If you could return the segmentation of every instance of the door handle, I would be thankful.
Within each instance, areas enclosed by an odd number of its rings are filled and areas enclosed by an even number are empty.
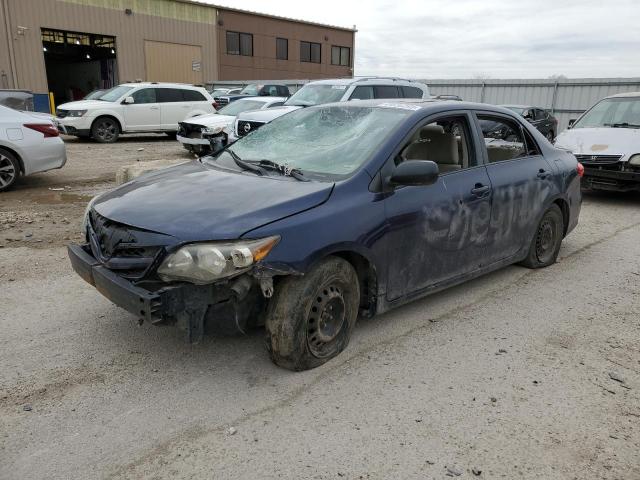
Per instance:
[[[490,187],[485,185],[480,184],[476,184],[476,185],[471,191],[472,194],[479,197],[484,195],[490,191]]]
[[[156,106],[154,107],[150,107],[151,110],[157,110],[160,108]]]
[[[541,168],[537,174],[537,177],[541,179],[545,179],[549,177],[551,174],[545,170]]]

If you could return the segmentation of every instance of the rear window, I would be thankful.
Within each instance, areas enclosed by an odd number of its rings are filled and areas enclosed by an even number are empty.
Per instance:
[[[199,92],[195,90],[188,90],[184,89],[186,90],[182,90],[182,93],[184,101],[195,102],[201,101],[205,101],[207,100],[202,93]]]
[[[374,86],[376,99],[381,99],[396,98],[401,97],[398,90],[398,87],[394,86]]]
[[[157,94],[158,102],[165,103],[180,102],[184,101],[183,98],[182,89],[166,88],[157,88]]]
[[[402,91],[405,98],[422,98],[423,96],[423,91],[420,89],[416,87],[410,86],[401,86]]]

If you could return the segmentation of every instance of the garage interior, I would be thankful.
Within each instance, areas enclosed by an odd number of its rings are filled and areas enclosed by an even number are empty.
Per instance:
[[[69,101],[80,100],[93,91],[111,88],[118,83],[117,68],[116,40],[114,36],[47,29],[41,29],[43,50],[49,92],[53,92],[55,104],[59,104]]]

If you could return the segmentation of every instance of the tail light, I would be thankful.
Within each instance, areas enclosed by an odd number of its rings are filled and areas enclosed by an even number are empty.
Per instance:
[[[585,170],[584,166],[579,162],[577,163],[577,167],[576,169],[579,177],[582,178],[584,174]]]
[[[215,100],[212,104],[213,107],[216,111],[219,107],[219,106],[218,102],[215,102]]]
[[[50,124],[24,124],[23,126],[30,129],[37,131],[43,134],[45,138],[55,137],[59,137],[59,131],[54,125]]]

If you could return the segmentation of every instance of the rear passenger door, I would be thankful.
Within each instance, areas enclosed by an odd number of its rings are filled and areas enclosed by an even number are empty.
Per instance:
[[[188,115],[191,109],[190,103],[184,101],[183,90],[176,88],[157,88],[158,100],[160,102],[161,118],[161,130],[177,130],[178,126],[178,122],[183,121]]]
[[[542,211],[553,191],[553,167],[541,154],[537,145],[524,126],[513,117],[491,112],[475,112],[477,126],[493,194],[489,235],[489,244],[488,255],[492,263],[511,258],[522,253],[528,248]]]

